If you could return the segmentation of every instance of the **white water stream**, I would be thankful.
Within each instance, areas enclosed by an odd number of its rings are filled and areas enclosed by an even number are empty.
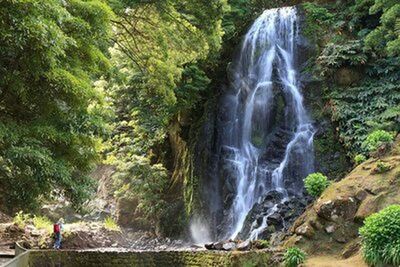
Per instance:
[[[234,155],[230,160],[232,169],[236,171],[236,194],[230,210],[231,226],[227,231],[227,237],[234,239],[242,229],[246,217],[253,205],[264,195],[271,190],[275,190],[287,197],[287,192],[284,182],[284,170],[288,166],[293,149],[307,157],[313,157],[307,154],[312,151],[313,135],[313,128],[303,105],[303,98],[300,92],[297,77],[297,72],[294,66],[296,41],[299,31],[299,23],[296,8],[292,7],[286,7],[277,9],[266,10],[254,23],[246,35],[240,52],[240,56],[234,72],[234,85],[236,92],[231,100],[236,107],[241,107],[242,112],[237,111],[237,119],[234,123],[233,132],[239,137],[233,142],[224,146]],[[291,132],[291,138],[286,146],[283,158],[277,167],[272,170],[270,186],[257,176],[260,171],[260,157],[263,151],[254,144],[254,129],[264,129],[268,120],[261,121],[257,118],[268,118],[274,96],[273,87],[278,85],[283,91],[287,108],[285,112],[286,125]],[[267,226],[265,217],[262,226],[252,230],[250,238],[256,239],[260,231]]]

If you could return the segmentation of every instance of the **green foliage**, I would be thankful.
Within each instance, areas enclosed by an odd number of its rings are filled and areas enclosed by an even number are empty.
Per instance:
[[[230,0],[229,3],[230,7],[229,11],[225,15],[223,21],[222,26],[225,32],[224,39],[229,40],[238,38],[243,30],[244,25],[243,21],[249,21],[251,12],[250,9],[250,5],[248,0]]]
[[[175,119],[188,114],[197,108],[202,100],[210,82],[205,70],[212,65],[222,42],[222,17],[229,9],[225,0],[207,1],[198,0],[192,1],[173,1],[135,2],[133,1],[113,1],[113,7],[118,16],[113,22],[116,30],[115,45],[111,50],[112,74],[108,80],[100,82],[111,100],[111,107],[115,113],[111,119],[112,137],[107,143],[104,151],[107,155],[109,161],[113,161],[117,166],[117,172],[115,176],[118,197],[139,199],[139,208],[150,222],[157,222],[166,206],[165,201],[170,175],[165,167],[170,160],[165,148],[166,139],[170,124]]]
[[[365,39],[367,48],[375,50],[378,54],[386,54],[392,56],[400,56],[400,24],[399,20],[400,14],[400,3],[397,1],[377,0],[371,1],[367,1],[357,1],[359,5],[364,5],[369,6],[369,14],[372,15],[380,14],[380,25],[367,34]]]
[[[165,207],[166,203],[163,197],[168,184],[168,177],[167,170],[160,164],[152,164],[148,158],[136,155],[132,155],[129,162],[121,161],[118,167],[119,172],[115,176],[117,187],[119,188],[116,193],[116,197],[135,198],[141,199],[138,208],[139,208],[149,220],[157,221]]]
[[[383,130],[376,130],[369,134],[365,140],[362,144],[362,148],[369,152],[375,151],[377,148],[385,144],[389,144],[393,142],[394,137],[393,134]]]
[[[326,27],[331,26],[334,21],[334,15],[329,10],[324,7],[315,3],[307,2],[302,5],[306,13],[306,26],[304,30],[304,35],[315,42],[322,33]]]
[[[305,262],[306,256],[305,252],[300,249],[296,247],[292,247],[287,249],[284,255],[284,263],[286,267],[296,267]]]
[[[104,228],[110,231],[121,231],[120,227],[118,225],[114,219],[110,216],[109,216],[104,219]]]
[[[343,44],[333,43],[328,43],[323,50],[321,54],[318,58],[318,61],[321,67],[321,75],[324,76],[327,74],[331,74],[334,70],[343,66],[355,66],[364,65],[368,59],[366,54],[363,51],[363,43],[359,40],[350,40]]]
[[[399,123],[396,122],[400,116],[400,112],[399,108],[400,102],[400,84],[392,82],[385,78],[378,80],[367,80],[360,86],[336,91],[331,94],[332,100],[331,99],[333,120],[338,122],[340,132],[339,136],[350,153],[362,153],[374,148],[363,144],[369,133],[375,129],[383,129],[396,132],[399,131]]]
[[[356,165],[358,165],[366,161],[366,157],[362,154],[358,154],[354,157],[354,161]]]
[[[110,20],[113,15],[109,7],[101,1],[88,1],[72,0],[62,1],[48,0],[44,1],[32,0],[4,0],[0,7],[0,44],[2,48],[0,53],[0,128],[0,200],[9,211],[22,208],[27,209],[34,208],[40,196],[47,197],[53,189],[57,189],[72,200],[75,205],[85,200],[91,191],[92,183],[87,174],[94,162],[98,159],[99,135],[104,134],[101,108],[102,102],[102,93],[95,90],[92,86],[92,78],[102,74],[109,66],[106,56],[111,27]]]
[[[391,168],[392,167],[388,164],[384,162],[380,161],[377,162],[376,172],[379,173],[383,173],[389,171]]]
[[[366,218],[363,227],[361,227],[359,231],[362,238],[362,246],[363,256],[366,262],[372,265],[377,266],[388,264],[395,266],[400,266],[400,227],[399,229],[400,221],[400,205],[392,205]]]
[[[319,197],[322,193],[330,184],[330,183],[327,178],[327,177],[320,173],[312,173],[314,174],[309,174],[304,180],[304,184],[307,192],[312,196],[315,197]]]
[[[17,212],[13,219],[13,223],[17,225],[21,228],[24,228],[26,224],[30,218],[30,214],[26,214],[22,211],[18,211],[20,212]]]
[[[210,79],[206,76],[205,72],[196,65],[190,64],[185,66],[182,74],[182,77],[178,85],[174,90],[177,98],[177,104],[175,107],[176,112],[187,109],[187,110],[194,109],[199,103],[202,99],[201,94],[203,92],[207,89],[210,82]]]
[[[148,96],[158,97],[163,106],[173,106],[176,102],[174,90],[182,76],[184,65],[205,58],[211,53],[218,50],[222,41],[221,20],[226,4],[224,0],[220,0],[207,3],[203,1],[169,1],[165,3],[143,4],[136,5],[132,8],[118,14],[120,18],[114,22],[117,30],[116,48],[124,54],[119,60],[124,61],[132,75],[141,75],[145,84],[141,90],[147,90]],[[136,15],[146,12],[146,18]]]
[[[34,226],[38,229],[45,229],[48,233],[52,233],[53,229],[53,223],[47,217],[43,216],[34,215],[32,221]]]
[[[32,215],[28,213],[24,213],[23,211],[18,211],[20,212],[17,212],[13,219],[13,223],[17,224],[20,228],[24,228],[25,227],[27,223],[31,222],[38,229],[44,229],[48,232],[51,233],[53,230],[53,224],[47,217],[43,216],[36,215]]]
[[[253,248],[260,249],[264,249],[270,247],[270,244],[268,240],[259,239],[261,240],[256,240],[252,241],[251,246]]]
[[[228,8],[225,10],[224,15],[222,22],[222,26],[224,31],[224,39],[225,45],[224,49],[230,49],[230,45],[234,44],[235,45],[239,43],[241,37],[245,32],[245,31],[251,22],[265,10],[267,9],[280,7],[288,5],[286,0],[228,0]]]
[[[357,0],[319,5],[313,4],[305,5],[307,16],[311,16],[305,30],[310,27],[316,42],[319,46],[321,52],[317,57],[317,64],[311,69],[317,80],[322,78],[327,88],[325,97],[332,113],[332,120],[338,124],[339,137],[351,157],[358,154],[367,153],[361,146],[370,132],[377,129],[396,132],[400,130],[399,126],[400,112],[400,89],[399,85],[400,75],[400,59],[393,49],[387,49],[391,42],[396,42],[399,33],[394,29],[397,5],[396,1],[366,0]],[[349,75],[357,75],[350,86],[332,84],[338,79],[332,79],[340,68],[350,69]],[[318,19],[318,15],[322,21],[329,20],[327,27],[312,22]],[[312,28],[319,26],[320,30]],[[334,16],[325,16],[329,13]],[[389,22],[386,25],[383,21]]]

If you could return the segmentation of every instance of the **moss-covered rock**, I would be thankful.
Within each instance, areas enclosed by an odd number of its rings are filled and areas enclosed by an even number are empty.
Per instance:
[[[398,148],[400,145],[400,138],[398,138],[393,150],[387,155],[379,160],[393,167],[384,173],[377,173],[374,170],[379,162],[377,159],[371,159],[357,166],[352,172],[339,182],[334,183],[326,189],[319,199],[314,204],[308,208],[304,214],[297,219],[291,230],[292,235],[286,239],[285,246],[290,246],[294,244],[301,247],[311,254],[330,253],[339,255],[346,252],[349,248],[358,238],[358,230],[365,218],[370,215],[392,204],[400,203],[400,192],[398,189],[400,185],[400,155]],[[304,231],[310,227],[314,230]]]
[[[214,266],[250,267],[263,266],[278,266],[270,262],[271,253],[267,251],[235,252],[187,251],[153,251],[131,252],[121,252],[111,251],[107,252],[93,251],[29,251],[29,266],[36,267],[47,267],[60,266],[64,267],[115,266],[133,266],[138,267],[143,266],[147,267],[152,266],[199,266],[203,267]]]

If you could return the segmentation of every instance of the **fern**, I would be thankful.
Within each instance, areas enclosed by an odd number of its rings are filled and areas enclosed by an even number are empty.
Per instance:
[[[367,55],[363,52],[363,43],[359,40],[351,40],[343,44],[330,43],[324,48],[321,54],[318,58],[318,62],[321,67],[321,75],[324,76],[329,73],[340,67],[348,65],[349,66],[365,65],[368,59]]]

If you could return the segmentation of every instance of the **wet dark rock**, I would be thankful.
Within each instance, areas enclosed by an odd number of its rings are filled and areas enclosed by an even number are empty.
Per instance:
[[[276,203],[277,202],[283,198],[283,194],[275,190],[270,191],[266,196],[265,196],[263,201],[272,201]]]
[[[205,248],[209,250],[221,250],[228,251],[235,250],[237,246],[237,242],[232,240],[223,240],[225,241],[221,241],[209,243],[204,245]]]
[[[252,230],[261,226],[264,218],[266,216],[267,226],[261,232],[258,237],[260,239],[270,239],[272,234],[276,232],[284,232],[288,230],[291,225],[303,212],[308,204],[311,200],[311,198],[305,196],[301,198],[293,197],[281,203],[283,195],[276,191],[272,191],[266,195],[261,203],[256,203],[246,218],[243,229],[240,233],[238,237],[244,239],[249,236]],[[272,209],[276,210],[271,213]],[[252,224],[256,221],[255,225]]]
[[[280,214],[278,213],[274,213],[268,217],[267,222],[269,224],[275,225],[279,225],[282,221],[282,218]]]
[[[221,241],[205,244],[204,247],[209,250],[231,251],[235,250],[242,251],[246,251],[256,249],[264,249],[270,247],[270,243],[268,241],[264,240],[256,240],[252,241],[248,240],[243,241],[239,240],[223,240],[225,241]]]
[[[211,250],[222,250],[223,246],[224,243],[222,242],[212,242],[214,243],[209,243],[204,245],[206,249]]]
[[[346,67],[341,67],[335,72],[334,77],[336,83],[341,86],[348,86],[350,85],[355,84],[362,78],[362,74],[359,69]]]

